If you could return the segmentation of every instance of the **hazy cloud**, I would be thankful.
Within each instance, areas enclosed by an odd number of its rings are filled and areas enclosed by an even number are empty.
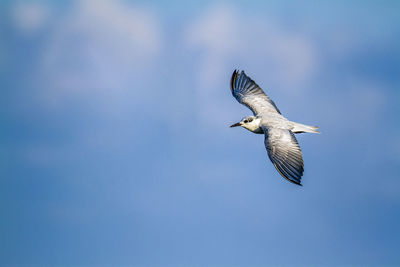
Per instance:
[[[39,30],[47,21],[49,18],[49,11],[47,7],[38,3],[26,3],[20,2],[14,6],[12,14],[15,25],[20,32],[24,34],[32,34]]]
[[[276,79],[289,85],[297,85],[293,88],[301,88],[301,83],[305,81],[313,75],[318,63],[316,57],[316,48],[313,44],[312,40],[306,36],[298,33],[288,31],[271,18],[260,19],[248,15],[242,14],[232,6],[224,5],[215,5],[206,11],[191,24],[188,27],[185,38],[188,46],[192,47],[196,47],[204,52],[204,58],[199,73],[199,78],[204,83],[204,86],[211,85],[223,74],[226,66],[233,62],[244,64],[252,61],[254,65],[263,65],[266,61],[268,66],[266,72],[273,73]]]
[[[151,10],[125,4],[119,1],[100,0],[102,1],[78,1],[64,14],[58,17],[52,17],[48,31],[47,38],[43,40],[39,51],[41,55],[38,60],[36,72],[33,76],[37,84],[41,83],[40,91],[45,102],[52,105],[59,105],[61,100],[78,97],[80,99],[103,100],[107,102],[115,100],[119,101],[129,95],[137,95],[145,92],[140,87],[150,74],[148,70],[160,54],[163,44],[163,40],[158,19]],[[36,9],[40,10],[39,4]]]

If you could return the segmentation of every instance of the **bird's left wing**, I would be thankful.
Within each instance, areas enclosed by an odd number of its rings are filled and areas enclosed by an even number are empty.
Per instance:
[[[263,113],[276,113],[281,114],[279,110],[274,103],[257,84],[242,71],[240,73],[236,70],[232,73],[231,84],[231,89],[232,95],[236,98],[238,102],[248,107],[256,115]]]
[[[304,166],[301,149],[294,135],[291,131],[286,129],[272,128],[262,127],[265,135],[265,145],[270,159],[275,167],[283,177],[289,181],[298,185],[301,185],[301,178],[303,174],[304,170]]]

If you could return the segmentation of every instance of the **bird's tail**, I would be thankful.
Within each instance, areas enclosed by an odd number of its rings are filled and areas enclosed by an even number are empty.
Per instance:
[[[321,133],[316,129],[320,128],[316,126],[311,126],[298,123],[294,122],[293,121],[293,125],[292,132],[295,133]]]

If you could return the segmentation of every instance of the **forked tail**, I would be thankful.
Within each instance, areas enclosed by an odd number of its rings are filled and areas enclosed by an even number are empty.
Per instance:
[[[293,121],[293,125],[292,132],[295,133],[321,133],[316,129],[320,128],[316,126],[311,126],[298,123],[294,122]]]

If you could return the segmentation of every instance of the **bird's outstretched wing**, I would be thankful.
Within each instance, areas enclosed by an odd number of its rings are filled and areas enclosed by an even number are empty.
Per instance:
[[[248,107],[256,115],[263,113],[267,113],[272,112],[281,114],[279,110],[274,103],[254,81],[246,75],[243,70],[240,74],[236,69],[232,74],[231,83],[231,90],[234,97],[236,98],[238,102]]]
[[[293,133],[289,130],[285,129],[274,128],[270,128],[262,127],[265,135],[265,145],[270,159],[275,167],[283,177],[289,181],[298,185],[301,185],[301,179],[304,170],[304,166],[301,149]]]

